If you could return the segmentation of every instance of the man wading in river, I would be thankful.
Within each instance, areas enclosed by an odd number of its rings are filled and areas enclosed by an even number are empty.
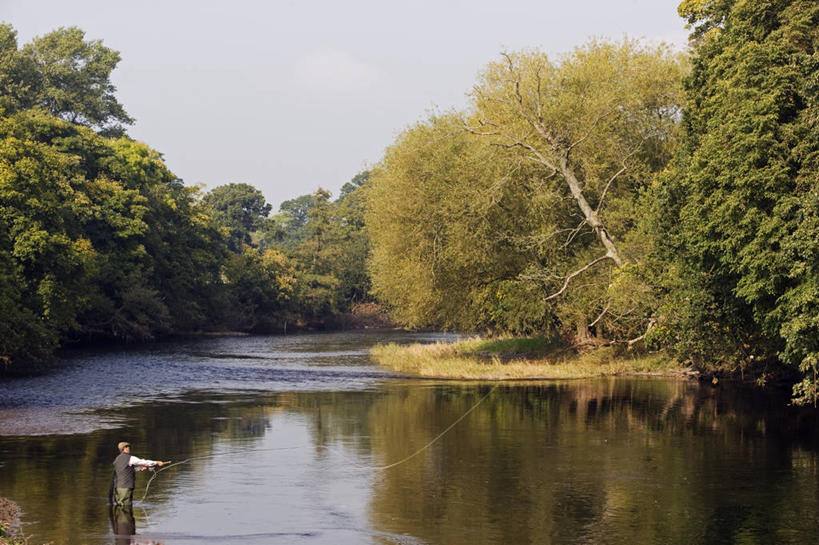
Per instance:
[[[135,485],[135,472],[140,471],[155,466],[161,466],[171,463],[170,461],[165,462],[141,459],[130,454],[130,444],[126,442],[119,442],[118,447],[120,453],[113,463],[114,467],[113,487],[113,503],[118,506],[131,507],[133,500],[133,493]]]

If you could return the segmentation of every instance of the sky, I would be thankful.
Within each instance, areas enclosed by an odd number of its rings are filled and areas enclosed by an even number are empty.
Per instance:
[[[556,57],[594,38],[618,40],[626,36],[685,48],[687,31],[676,10],[680,0],[299,0],[143,0],[136,2],[109,0],[0,0],[0,21],[14,25],[20,45],[59,27],[78,26],[92,39],[120,52],[122,59],[112,76],[119,99],[135,122],[127,133],[162,153],[169,168],[188,185],[202,184],[206,190],[231,182],[248,183],[260,189],[275,209],[285,200],[326,188],[337,196],[340,188],[359,172],[376,164],[402,130],[435,112],[468,108],[468,94],[480,70],[502,52],[536,48]]]

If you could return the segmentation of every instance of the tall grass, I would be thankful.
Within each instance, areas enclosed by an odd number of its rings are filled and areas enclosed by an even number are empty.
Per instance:
[[[682,375],[686,370],[668,356],[654,354],[646,355],[635,355],[618,351],[611,347],[602,347],[581,354],[546,339],[534,338],[517,338],[491,339],[473,338],[454,343],[399,345],[391,343],[374,347],[371,353],[376,362],[397,372],[426,377],[462,379],[501,380],[586,378],[592,377],[631,374]]]

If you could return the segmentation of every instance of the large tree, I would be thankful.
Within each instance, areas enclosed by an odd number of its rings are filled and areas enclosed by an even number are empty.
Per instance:
[[[373,278],[375,290],[395,305],[402,318],[465,327],[495,327],[520,331],[551,327],[555,322],[578,342],[592,342],[591,336],[629,340],[640,336],[652,319],[647,291],[631,272],[650,244],[638,235],[639,198],[671,156],[681,100],[680,80],[684,67],[676,55],[661,47],[649,47],[626,41],[618,44],[592,42],[554,63],[537,50],[503,54],[499,61],[490,63],[473,89],[474,108],[466,114],[438,118],[405,131],[374,172],[368,217],[373,243]]]
[[[231,183],[215,188],[205,195],[203,201],[210,210],[217,222],[226,232],[230,247],[233,251],[240,252],[242,244],[250,244],[252,240],[251,233],[259,229],[264,218],[268,216],[272,206],[266,202],[261,191],[246,183]]]
[[[676,286],[667,305],[668,332],[676,331],[677,348],[696,361],[736,364],[741,368],[754,361],[778,358],[801,368],[810,378],[796,389],[799,400],[817,402],[816,375],[819,358],[819,143],[819,103],[819,6],[815,1],[795,0],[687,0],[680,5],[680,13],[692,24],[694,45],[693,72],[685,83],[690,102],[684,118],[685,134],[680,154],[658,192],[663,229],[671,235],[667,252],[685,280]]]
[[[450,114],[433,117],[404,131],[390,148],[372,173],[367,191],[366,222],[372,245],[370,268],[374,295],[391,307],[393,314],[400,322],[416,327],[435,326],[466,330],[487,327],[516,331],[543,330],[549,319],[541,290],[532,288],[532,283],[518,278],[528,263],[537,260],[537,242],[530,238],[539,223],[549,223],[553,211],[562,207],[533,196],[543,181],[526,164],[518,166],[508,152],[464,131],[462,115]]]
[[[38,84],[33,90],[35,104],[41,105],[50,113],[68,121],[111,133],[122,132],[122,124],[129,124],[133,122],[115,96],[116,89],[109,78],[120,60],[119,53],[104,46],[100,40],[85,40],[85,33],[75,26],[59,29],[33,40],[22,48],[21,55],[35,67],[38,77]]]
[[[680,108],[679,80],[681,75],[681,63],[667,49],[646,47],[630,41],[617,44],[594,42],[578,49],[558,63],[551,62],[545,54],[536,51],[502,54],[502,60],[489,64],[473,92],[475,115],[469,129],[476,134],[493,137],[496,143],[519,151],[522,158],[535,162],[569,193],[582,219],[576,230],[590,229],[605,252],[567,275],[557,295],[563,293],[571,279],[606,259],[621,268],[628,259],[617,246],[618,227],[607,220],[604,207],[620,195],[633,193],[650,182],[652,171],[662,166],[668,158],[667,146]]]

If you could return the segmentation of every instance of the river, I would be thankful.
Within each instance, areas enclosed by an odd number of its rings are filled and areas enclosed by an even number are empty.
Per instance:
[[[819,430],[815,413],[787,407],[787,398],[748,390],[679,380],[628,377],[558,382],[487,383],[420,380],[394,375],[372,364],[367,353],[375,342],[427,342],[451,337],[441,334],[390,332],[346,332],[342,333],[202,339],[125,349],[76,352],[66,357],[59,369],[43,376],[0,382],[0,494],[17,502],[23,510],[24,530],[32,544],[267,544],[271,543],[350,544],[610,544],[815,543],[819,530]],[[138,473],[133,513],[111,511],[106,503],[117,442],[130,441],[133,455],[176,463],[159,473]]]

